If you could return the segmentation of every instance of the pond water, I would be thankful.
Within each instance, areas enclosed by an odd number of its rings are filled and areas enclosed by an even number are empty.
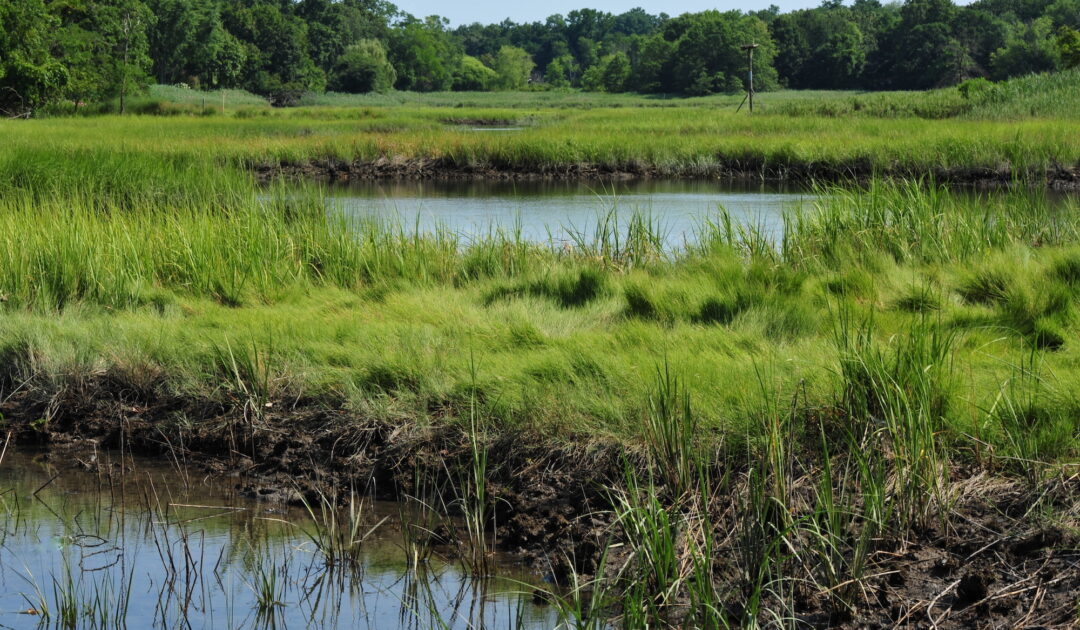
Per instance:
[[[365,501],[356,536],[364,538],[355,564],[329,567],[316,545],[320,522],[326,531],[326,519],[313,519],[305,509],[246,498],[234,489],[238,479],[216,481],[158,460],[134,459],[99,453],[86,471],[69,458],[59,468],[43,457],[7,452],[0,466],[0,628],[76,627],[145,628],[554,628],[558,623],[555,609],[533,603],[534,578],[511,558],[496,557],[496,577],[470,579],[464,565],[435,549],[429,560],[410,570],[407,563],[400,505]]]
[[[572,245],[581,240],[591,242],[603,229],[625,230],[632,215],[645,216],[660,235],[665,246],[677,248],[696,241],[700,228],[708,221],[718,219],[720,207],[726,209],[734,222],[757,228],[775,240],[782,235],[784,210],[812,201],[813,196],[797,188],[733,182],[682,180],[636,180],[623,182],[588,182],[536,181],[515,182],[469,181],[378,181],[337,186],[330,190],[330,204],[352,218],[385,220],[411,233],[446,229],[468,239],[486,235],[497,229],[520,234],[526,241]]]

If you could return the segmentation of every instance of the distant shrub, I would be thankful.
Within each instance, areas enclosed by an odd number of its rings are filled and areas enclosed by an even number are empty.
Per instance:
[[[988,99],[994,92],[996,88],[994,83],[982,77],[967,80],[961,83],[957,86],[958,91],[965,100],[974,101],[982,101]]]

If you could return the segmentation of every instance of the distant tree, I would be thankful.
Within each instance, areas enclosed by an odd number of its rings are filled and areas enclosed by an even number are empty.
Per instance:
[[[665,20],[659,16],[651,15],[641,8],[637,7],[616,16],[611,25],[611,32],[627,35],[649,35],[655,33]]]
[[[497,83],[500,88],[506,90],[515,90],[524,88],[528,82],[535,64],[527,51],[513,46],[502,46],[498,52],[494,64],[494,69],[498,77]]]
[[[381,41],[370,39],[365,39],[347,47],[334,66],[328,86],[332,90],[351,93],[384,92],[392,88],[396,79],[396,72],[387,57],[387,52]]]
[[[462,59],[453,78],[452,89],[456,91],[483,91],[492,89],[499,77],[495,71],[485,65],[478,59],[465,54]]]
[[[547,66],[545,70],[544,77],[545,81],[552,87],[568,87],[572,85],[577,77],[578,73],[577,65],[572,56],[567,53],[551,61]]]
[[[630,48],[631,72],[628,82],[628,88],[635,91],[645,93],[656,93],[673,90],[668,69],[675,50],[675,43],[667,40],[660,34],[635,38]]]
[[[581,86],[588,91],[605,92],[621,92],[627,90],[631,70],[629,58],[625,53],[615,53],[602,57],[596,64],[585,71],[581,77]]]
[[[958,9],[950,0],[908,0],[899,10],[899,19],[884,36],[876,56],[869,64],[877,78],[875,87],[898,89],[925,89],[954,84],[977,73],[975,62],[967,49],[954,33],[953,23]]]
[[[565,40],[570,43],[574,50],[575,55],[582,67],[593,65],[599,58],[598,43],[606,39],[616,22],[615,16],[606,12],[589,9],[574,10],[567,14],[565,22]]]
[[[409,15],[392,32],[389,49],[391,61],[397,73],[396,87],[403,90],[426,91],[449,90],[453,83],[454,74],[461,62],[463,51],[461,47],[446,30],[447,20],[438,16],[430,16],[421,21]]]
[[[0,2],[0,114],[17,115],[28,113],[58,95],[67,86],[68,74],[64,66],[53,56],[49,45],[53,32],[59,21],[48,13],[42,0],[20,0],[16,2]]]
[[[502,46],[510,44],[510,31],[519,28],[514,22],[504,21],[504,23],[484,25],[476,23],[461,26],[454,30],[454,34],[462,43],[465,54],[478,58],[486,55],[494,57]]]
[[[996,80],[1038,72],[1043,72],[1056,69],[1061,62],[1061,50],[1053,33],[1051,19],[1045,17],[1034,20],[1030,25],[1019,24],[1006,45],[991,55],[991,77]]]
[[[800,13],[796,12],[777,16],[769,25],[770,33],[777,46],[777,53],[775,59],[775,67],[783,84],[790,87],[799,87],[811,78],[809,74],[803,75],[803,69],[804,65],[813,53],[810,42],[809,30],[800,18]]]
[[[863,43],[863,35],[856,23],[845,20],[838,20],[828,34],[822,44],[815,50],[810,62],[810,72],[817,72],[824,80],[823,85],[832,88],[851,88],[857,84],[866,63],[866,53]]]
[[[601,81],[606,92],[621,92],[626,91],[631,69],[629,58],[625,53],[619,52],[605,57],[606,61],[603,65]]]
[[[604,91],[603,77],[604,71],[603,59],[600,62],[587,69],[583,72],[580,80],[580,84],[583,89],[587,91],[598,92]]]
[[[974,7],[959,7],[953,26],[953,35],[967,51],[974,63],[974,74],[983,78],[989,75],[991,55],[1005,45],[1011,30],[1009,24],[1003,19],[988,12]]]
[[[241,83],[248,90],[265,95],[276,105],[293,104],[304,91],[320,91],[326,87],[326,73],[314,63],[309,53],[306,22],[290,12],[291,3],[272,3],[265,0],[245,0],[250,3],[230,2],[223,5],[222,18],[225,28],[242,44],[244,62]]]
[[[1075,30],[1080,30],[1080,0],[1056,0],[1045,9],[1045,16],[1050,18],[1056,27],[1067,26]]]
[[[119,97],[121,112],[125,109],[127,98],[148,84],[150,64],[148,31],[155,21],[155,16],[141,0],[95,0],[90,2],[74,0],[56,0],[49,5],[50,10],[60,18],[60,25],[51,38],[58,57],[64,64],[69,76],[65,92],[72,100],[102,100]]]
[[[897,81],[896,87],[907,89],[928,89],[957,83],[964,77],[966,68],[970,65],[970,59],[962,45],[952,35],[949,25],[938,22],[917,25],[905,34],[901,41],[904,54],[897,59],[893,68],[894,76]]]
[[[197,87],[232,87],[239,83],[245,60],[244,46],[225,29],[221,19],[220,5],[214,0],[148,0],[147,5],[156,18],[148,31],[149,43],[149,54],[153,61],[152,72],[157,83],[170,84],[182,81]]]
[[[1067,26],[1061,26],[1057,33],[1057,43],[1063,68],[1071,68],[1080,67],[1080,32]]]
[[[851,88],[859,84],[868,56],[868,47],[863,33],[856,20],[856,14],[840,6],[824,5],[819,9],[799,11],[777,17],[768,27],[777,44],[776,67],[781,81],[789,87],[823,89]]]
[[[754,55],[755,88],[762,90],[774,89],[778,84],[777,75],[772,63],[775,53],[775,48],[765,23],[756,18],[733,11],[722,13],[714,10],[695,14],[687,14],[674,19],[665,24],[664,37],[676,45],[671,58],[671,78],[673,90],[690,94],[705,94],[740,90],[744,84],[741,78],[746,72],[746,56],[739,46],[752,43],[760,45]]]

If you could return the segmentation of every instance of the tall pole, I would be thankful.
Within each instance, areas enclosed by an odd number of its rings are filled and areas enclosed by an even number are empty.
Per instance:
[[[749,111],[752,115],[754,107],[754,97],[753,74],[753,48],[748,48],[748,73],[749,95]]]
[[[742,49],[747,51],[748,59],[748,89],[747,87],[748,97],[749,111],[752,115],[754,106],[753,68],[753,51],[759,46],[755,42],[750,44],[741,46]]]

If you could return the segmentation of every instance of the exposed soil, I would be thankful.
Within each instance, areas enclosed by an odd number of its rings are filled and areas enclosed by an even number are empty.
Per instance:
[[[719,159],[714,164],[690,167],[678,170],[664,169],[642,163],[611,165],[585,163],[541,168],[509,164],[459,164],[450,159],[418,158],[383,158],[372,161],[346,161],[325,159],[296,163],[288,162],[259,164],[254,169],[257,179],[263,182],[278,178],[336,182],[365,181],[380,179],[431,180],[610,180],[676,178],[744,179],[791,182],[839,182],[864,181],[876,176],[904,178],[933,178],[936,182],[983,187],[1011,186],[1019,176],[1007,163],[995,168],[964,167],[918,171],[898,165],[890,169],[875,169],[869,162],[796,164],[777,164],[755,159]],[[1032,172],[1018,179],[1031,183],[1044,182],[1047,189],[1063,191],[1080,190],[1080,166],[1056,166],[1042,173]]]
[[[243,492],[271,501],[296,501],[299,494],[329,485],[371,487],[380,498],[395,498],[412,489],[417,469],[443,479],[466,469],[471,450],[460,428],[426,429],[406,422],[395,425],[376,423],[308,400],[262,408],[257,418],[240,403],[156,399],[132,387],[104,379],[50,398],[23,391],[0,405],[15,442],[46,444],[56,460],[77,464],[98,448],[123,448],[142,455],[167,455],[219,475],[232,475]],[[1035,492],[1018,482],[973,471],[957,471],[957,502],[948,523],[911,533],[904,541],[880,541],[856,597],[855,611],[838,610],[818,587],[807,585],[792,594],[797,615],[805,627],[1076,628],[1080,593],[1080,540],[1075,531],[1045,523],[1032,512],[1043,509],[1080,518],[1080,474],[1063,475]],[[603,545],[613,530],[604,485],[618,486],[623,474],[623,451],[614,443],[518,433],[496,436],[489,450],[490,489],[497,512],[499,544],[532,559],[537,570],[559,580],[573,561],[578,572],[593,573]],[[739,544],[731,537],[718,543],[715,565],[731,569],[729,608],[736,615],[742,598],[740,577],[734,570]],[[740,519],[734,498],[729,505],[715,505],[717,522]],[[784,567],[798,574],[798,561]]]
[[[474,127],[492,127],[496,128],[503,127],[515,127],[521,124],[518,120],[507,118],[488,118],[466,117],[449,117],[442,119],[443,124],[452,125]]]

